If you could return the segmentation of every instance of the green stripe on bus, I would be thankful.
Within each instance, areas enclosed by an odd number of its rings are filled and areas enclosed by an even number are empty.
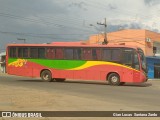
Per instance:
[[[69,69],[73,68],[78,67],[86,63],[86,61],[78,60],[47,60],[43,59],[45,60],[39,59],[29,59],[27,60],[41,65],[51,68],[60,69]]]
[[[49,68],[62,69],[70,69],[81,66],[82,65],[86,63],[88,61],[76,60],[54,60],[40,59],[25,59],[25,60],[36,63],[40,65],[45,66]],[[19,59],[16,58],[9,58],[8,62],[9,64],[16,61],[17,60]]]
[[[9,58],[8,61],[8,63],[11,63],[17,60],[17,58]]]

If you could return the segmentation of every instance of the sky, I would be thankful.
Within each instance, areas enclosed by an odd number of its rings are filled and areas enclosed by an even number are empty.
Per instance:
[[[117,31],[121,29],[145,29],[157,32],[160,32],[160,0],[0,0],[0,52],[5,50],[7,44],[14,43],[23,43],[23,40],[17,40],[20,39],[25,39],[27,43],[48,43],[56,41],[74,41],[87,40],[93,34],[99,34],[104,32],[104,25],[97,25],[97,22],[104,23],[105,17],[107,21],[107,32]]]

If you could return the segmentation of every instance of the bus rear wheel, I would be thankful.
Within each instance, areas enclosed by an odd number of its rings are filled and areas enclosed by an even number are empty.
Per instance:
[[[52,75],[50,71],[49,70],[46,70],[42,71],[41,75],[41,79],[45,82],[51,82],[52,80]]]
[[[108,81],[110,85],[112,85],[116,86],[120,85],[121,81],[120,83],[120,78],[118,74],[116,73],[111,73],[108,77]]]

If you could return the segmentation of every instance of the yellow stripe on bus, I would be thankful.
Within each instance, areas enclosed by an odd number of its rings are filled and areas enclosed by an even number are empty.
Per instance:
[[[80,70],[91,67],[99,65],[110,65],[122,67],[133,70],[140,72],[139,71],[130,67],[123,65],[111,62],[95,61],[87,61],[86,63],[81,66],[75,68],[67,69],[70,70]]]

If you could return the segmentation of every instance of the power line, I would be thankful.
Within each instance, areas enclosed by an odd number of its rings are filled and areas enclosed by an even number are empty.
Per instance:
[[[50,26],[52,23],[53,25],[53,23],[49,22],[44,20],[44,17],[43,20],[36,20],[32,18],[33,19],[24,17],[21,16],[18,16],[10,14],[4,13],[0,13],[0,16],[11,17],[9,18],[13,17],[15,19],[22,19],[26,21],[37,23],[38,21],[38,23],[42,23]],[[93,7],[93,6],[104,11],[105,9],[109,10],[109,8],[108,8],[103,4],[102,4],[99,2],[97,2],[93,1],[88,3],[88,1],[84,1],[89,5],[91,6],[89,7]],[[54,26],[62,28],[67,27],[67,26],[62,25],[60,24],[56,24],[54,23],[54,25]],[[80,21],[84,19],[82,19],[76,18],[78,19],[73,18],[73,24],[77,24],[75,23],[74,23],[76,20],[80,20]],[[51,18],[56,19],[56,15],[55,17],[51,16],[53,17],[46,17],[47,20],[49,19],[51,20],[53,19]],[[114,12],[118,13],[121,11],[117,11],[121,9],[118,8],[113,10],[115,11]],[[63,19],[65,18],[60,19],[60,20],[64,21],[72,18],[68,17],[68,19]],[[36,18],[42,18],[42,17],[35,15]],[[131,11],[127,10],[130,12],[128,13],[129,15]],[[83,29],[79,28],[77,28],[81,30]],[[57,22],[58,20],[59,19],[56,20]],[[90,32],[92,31],[90,30],[89,30]],[[72,28],[74,29],[73,26]],[[126,9],[125,11],[127,11]],[[70,27],[69,25],[68,28],[69,27]]]
[[[57,33],[55,33],[51,34],[53,33],[47,34],[42,34],[38,33],[40,34],[34,33],[25,33],[15,32],[1,31],[0,32],[1,33],[7,34],[11,34],[24,35],[34,35],[45,36],[49,36],[58,35],[62,36],[60,35],[67,36],[75,36],[84,35],[88,35],[87,33],[85,34],[86,33],[82,34],[65,34],[61,33],[63,34]]]
[[[42,35],[38,34],[40,35],[36,34],[27,34],[23,33],[11,32],[6,32],[0,31],[0,33],[9,35],[18,36],[27,36],[31,37],[42,38],[55,39],[65,40],[69,40],[73,39],[76,40],[80,40],[76,38],[68,38],[64,37],[66,38],[54,36],[45,36],[41,34]]]
[[[57,24],[50,22],[46,22],[48,21],[44,22],[45,21],[42,22],[43,21],[33,19],[20,16],[10,14],[6,13],[0,13],[0,16],[7,17],[9,18],[22,20],[36,23],[41,23],[42,25],[42,23],[50,26],[53,25],[60,28],[68,28],[75,29],[83,31],[90,31],[91,33],[91,30],[89,30],[81,28],[68,26],[59,24]]]
[[[54,39],[69,40],[73,39],[77,40],[77,38],[69,38],[71,39],[58,37],[57,36],[55,37],[56,36],[49,36],[51,35],[53,34],[41,34],[28,33],[24,33],[12,32],[8,32],[0,31],[0,33],[5,34],[17,36],[17,35],[22,36],[28,36],[32,37],[45,38]],[[108,35],[114,37],[118,37],[117,39],[113,39],[108,41],[113,43],[116,42],[135,42],[140,43],[137,41],[141,41],[145,39],[141,38],[144,36],[135,36],[134,38],[120,37],[122,36],[112,35]],[[60,34],[54,34],[57,35],[62,35]],[[121,40],[122,41],[117,41],[117,40]],[[68,35],[67,33],[66,35]],[[82,35],[81,33],[80,35]],[[46,35],[50,35],[48,36]],[[140,44],[142,44],[141,42]],[[144,43],[143,45],[145,45]],[[129,40],[131,41],[128,41]]]
[[[44,14],[43,15],[44,18],[48,20],[50,19],[50,20],[53,20],[54,19],[55,20],[57,18],[57,21],[60,21],[63,20],[63,21],[77,22],[78,20],[79,22],[83,22],[84,19],[80,18],[80,17],[75,17],[74,19],[72,15],[72,18],[69,16],[67,15],[66,17],[63,15],[63,16],[56,15],[54,14],[54,16],[46,16],[46,15],[44,16]],[[13,11],[13,10],[18,10],[16,11],[17,14],[17,11],[23,11],[26,12],[26,10],[25,9],[20,9],[20,8],[13,8],[14,6],[12,6],[12,8],[8,7],[7,10],[10,10]],[[42,18],[42,16],[36,15],[34,13],[33,16],[37,17],[37,18]],[[0,8],[1,10],[4,10],[4,9]],[[52,19],[52,18],[54,18]],[[6,8],[6,7],[5,7]],[[66,18],[67,17],[67,18]],[[86,20],[86,19],[85,19]]]
[[[46,19],[41,17],[42,16],[32,15],[34,16],[39,19],[41,19],[38,21],[46,23],[47,22],[48,22],[48,20],[61,21],[66,21],[70,19],[71,20],[72,18],[74,22],[70,21],[71,22],[73,22],[71,23],[77,25],[77,23],[75,23],[78,19],[81,23],[84,19],[74,18],[69,17],[66,19],[63,18],[57,19],[58,17],[57,16],[53,17],[52,15],[52,17],[50,16],[46,17]],[[108,8],[103,4],[102,4],[99,2],[91,1],[93,2],[88,3],[88,1],[85,1],[87,4],[91,6],[91,7],[96,6],[96,8],[98,8],[104,11],[105,9],[109,10],[109,8]],[[114,10],[114,12],[118,13],[116,12],[121,12],[119,11],[121,9],[118,8],[112,10]],[[62,26],[57,26],[60,27],[65,27],[61,25]],[[127,10],[130,12],[132,11]],[[128,13],[129,15],[131,14],[129,13]],[[120,9],[118,10],[116,9]],[[126,9],[125,11],[127,11]],[[50,24],[46,24],[48,25]],[[133,14],[133,11],[132,12]],[[137,16],[137,13],[136,14]],[[47,21],[46,20],[47,19]]]
[[[93,1],[89,2],[89,0],[87,1],[82,1],[88,5],[90,5],[90,6],[95,8],[96,5],[96,8],[100,9],[104,11],[105,9],[109,10],[106,5],[103,4],[99,2]],[[129,14],[130,16],[130,13],[134,13],[136,15],[138,14],[133,12],[133,11],[127,9],[123,9],[124,11],[129,11],[128,15]],[[114,11],[115,12],[121,12],[119,11],[120,9],[121,8],[117,8],[113,9]],[[48,19],[53,18],[57,18],[55,17],[51,16],[53,17],[50,16],[48,17],[46,18]],[[18,10],[22,10],[24,9],[13,8]],[[81,20],[81,23],[83,19],[76,18],[77,21],[78,19]],[[144,16],[148,18],[149,17],[151,16],[146,15],[148,16]],[[67,19],[64,20],[70,19],[72,18],[68,17]],[[140,15],[143,16],[145,15]],[[75,22],[75,17],[74,20]],[[118,9],[118,10],[117,11],[117,9]],[[157,16],[156,15],[156,17],[157,17]],[[60,18],[60,20],[61,20],[61,19]],[[122,10],[122,9],[121,9],[121,10]]]

